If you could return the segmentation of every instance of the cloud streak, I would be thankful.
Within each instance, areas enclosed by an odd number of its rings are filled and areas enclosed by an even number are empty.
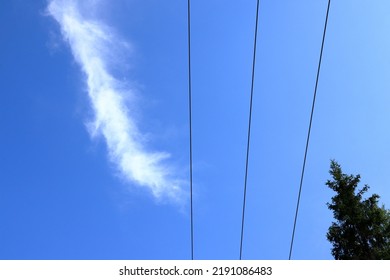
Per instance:
[[[70,0],[51,0],[48,5],[48,13],[59,23],[64,40],[68,43],[75,59],[85,74],[89,97],[94,114],[94,119],[89,129],[92,136],[102,135],[106,142],[110,159],[116,166],[125,179],[150,190],[156,199],[161,199],[166,197],[176,200],[180,200],[182,193],[179,180],[174,177],[171,168],[165,163],[170,154],[162,152],[151,152],[146,150],[143,139],[146,138],[140,132],[134,119],[128,109],[129,102],[134,94],[131,89],[127,88],[109,71],[110,61],[114,59],[113,50],[120,48],[121,41],[116,38],[107,26],[100,22],[88,19],[82,13],[78,1]]]

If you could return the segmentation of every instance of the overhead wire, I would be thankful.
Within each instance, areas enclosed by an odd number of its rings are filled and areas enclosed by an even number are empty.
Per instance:
[[[188,92],[189,126],[189,153],[190,175],[190,229],[191,251],[191,260],[194,260],[194,234],[193,211],[193,165],[192,142],[192,95],[191,72],[191,5],[190,0],[188,0],[187,5],[187,23],[188,31],[187,29],[188,37]]]
[[[251,128],[252,116],[253,100],[254,90],[255,72],[256,58],[257,40],[258,26],[259,10],[260,0],[257,0],[255,28],[254,37],[253,59],[252,64],[252,77],[251,84],[250,103],[249,113],[248,128],[247,140],[246,159],[245,169],[244,192],[243,197],[242,218],[241,229],[240,250],[239,259],[242,260],[243,243],[244,231],[245,218],[246,198],[247,188],[248,174],[249,160],[250,146]]]
[[[306,162],[307,157],[312,125],[313,118],[316,100],[318,84],[321,67],[323,51],[324,47],[325,40],[328,21],[329,12],[330,8],[331,0],[328,0],[327,10],[326,15],[323,31],[322,41],[319,59],[318,65],[315,85],[312,103],[311,110],[309,125],[308,130],[305,149],[302,169],[301,174],[300,183],[295,214],[292,234],[290,246],[289,256],[289,260],[291,260],[295,235],[297,221],[299,210],[301,196],[304,176],[305,172]]]

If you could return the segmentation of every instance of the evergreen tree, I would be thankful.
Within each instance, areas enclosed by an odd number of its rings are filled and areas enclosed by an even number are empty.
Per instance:
[[[329,228],[326,238],[333,244],[332,254],[336,260],[367,260],[390,259],[390,211],[378,206],[379,196],[376,194],[364,199],[363,196],[368,190],[370,186],[366,185],[361,189],[357,190],[358,184],[360,181],[360,175],[349,175],[342,173],[341,167],[336,161],[332,160],[330,170],[333,180],[328,180],[326,185],[337,193],[332,198],[332,202],[327,204],[328,208],[333,211],[334,218],[335,220]]]

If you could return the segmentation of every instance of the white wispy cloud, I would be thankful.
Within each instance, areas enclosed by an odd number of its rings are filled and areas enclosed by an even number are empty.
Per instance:
[[[162,152],[151,152],[145,149],[144,137],[138,129],[137,125],[128,108],[133,92],[119,81],[110,71],[111,60],[115,58],[115,50],[118,44],[126,44],[119,40],[109,28],[101,22],[87,18],[80,9],[80,2],[75,0],[51,0],[48,5],[48,13],[59,23],[63,37],[70,47],[73,55],[85,74],[89,97],[95,117],[89,129],[92,136],[102,135],[105,139],[108,149],[110,159],[118,168],[123,177],[136,185],[148,188],[156,198],[161,199],[165,197],[177,200],[181,199],[183,192],[180,186],[180,180],[176,179],[171,168],[167,165],[166,161],[170,154]],[[89,5],[95,6],[94,1],[89,1]]]

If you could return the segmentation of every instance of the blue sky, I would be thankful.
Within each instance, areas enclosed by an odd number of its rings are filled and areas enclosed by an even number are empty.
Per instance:
[[[2,1],[0,5],[1,58],[0,147],[1,168],[0,187],[0,259],[190,259],[190,228],[188,187],[189,165],[188,160],[187,1],[131,0],[106,1]],[[337,159],[346,173],[361,174],[363,183],[368,183],[386,206],[390,205],[389,119],[390,31],[390,4],[385,1],[332,1],[324,54],[292,259],[331,259],[330,245],[324,237],[333,217],[325,205],[333,194],[326,187],[330,159]],[[260,1],[258,42],[243,259],[288,259],[289,248],[327,1]],[[239,252],[252,55],[256,1],[192,1],[192,46],[194,197],[194,255],[196,259],[238,259]]]

